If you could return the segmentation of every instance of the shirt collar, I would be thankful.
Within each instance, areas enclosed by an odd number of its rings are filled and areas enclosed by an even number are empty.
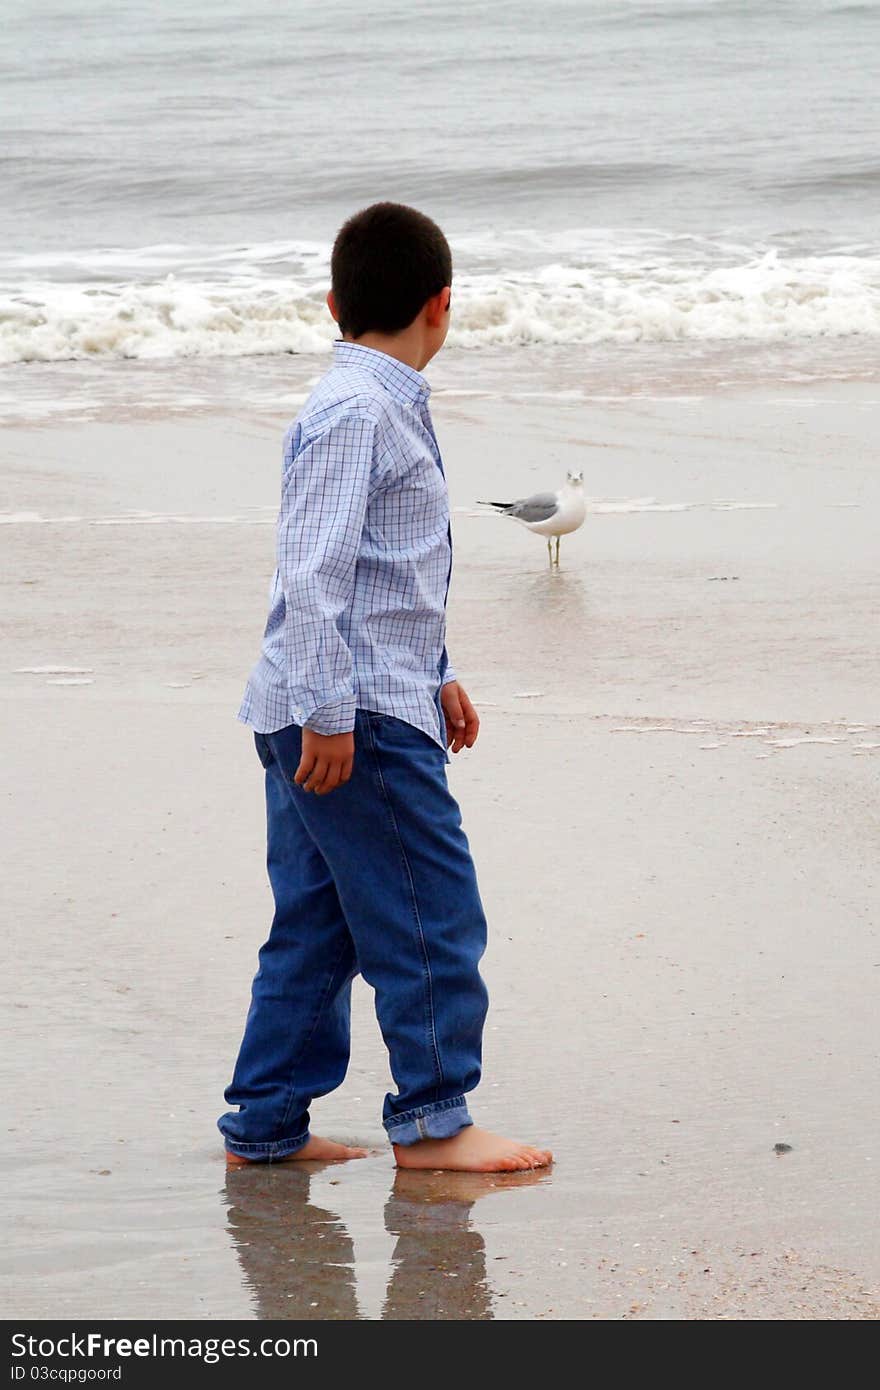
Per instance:
[[[379,349],[337,338],[334,342],[334,366],[360,366],[372,372],[398,400],[414,404],[427,401],[431,388],[425,377],[413,368]]]

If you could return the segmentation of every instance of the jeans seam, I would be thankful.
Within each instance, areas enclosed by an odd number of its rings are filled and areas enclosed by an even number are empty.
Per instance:
[[[308,1034],[304,1039],[292,1065],[292,1074],[287,1102],[281,1122],[282,1129],[288,1121],[296,1092],[296,1071],[303,1054],[311,1041],[325,1008],[340,965],[345,955],[348,943],[344,941],[338,954],[315,1012]]]
[[[291,1066],[291,1077],[287,1100],[280,1123],[281,1129],[287,1123],[296,1093],[296,1072],[299,1062],[312,1039],[325,1008],[340,965],[348,948],[355,950],[349,933],[348,939],[343,941],[340,948],[313,1016],[309,1030],[301,1045]],[[290,792],[291,798],[295,801],[294,794]]]
[[[370,745],[377,776],[378,786],[387,806],[392,826],[409,884],[412,906],[422,953],[423,967],[427,985],[429,1030],[437,1077],[436,1089],[443,1085],[444,1075],[437,1042],[433,996],[433,981],[428,950],[420,915],[414,881],[411,868],[403,842],[394,809],[382,772],[372,726],[368,724],[370,735]]]

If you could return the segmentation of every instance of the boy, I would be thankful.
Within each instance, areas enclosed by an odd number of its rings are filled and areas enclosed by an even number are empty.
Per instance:
[[[269,875],[276,905],[271,934],[262,949],[241,1049],[225,1100],[238,1108],[219,1118],[229,1163],[357,1159],[367,1151],[309,1135],[309,1104],[341,1084],[348,1065],[351,979],[360,971],[372,988],[398,1094],[385,1096],[383,1119],[399,1167],[483,1171],[517,1170],[548,1165],[551,1153],[476,1128],[464,1098],[479,1082],[487,993],[477,966],[486,945],[486,923],[459,809],[446,783],[447,750],[473,746],[480,728],[476,712],[447,661],[444,614],[452,562],[448,494],[421,370],[441,348],[448,330],[452,267],[447,239],[430,219],[406,206],[384,202],[364,209],[345,222],[333,246],[328,307],[340,330],[332,364],[285,435],[277,559],[261,658],[250,675],[238,717],[252,728],[266,780]]]

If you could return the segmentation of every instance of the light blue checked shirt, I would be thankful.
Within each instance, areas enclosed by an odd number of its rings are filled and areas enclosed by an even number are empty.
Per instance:
[[[398,717],[421,729],[446,750],[445,722],[439,696],[442,684],[455,679],[445,648],[446,604],[453,556],[448,493],[441,457],[428,408],[429,384],[419,372],[378,349],[340,340],[335,341],[333,362],[284,436],[281,504],[277,527],[277,555],[260,658],[250,674],[237,717],[259,732],[270,733],[295,722],[325,734],[352,731],[357,706]]]

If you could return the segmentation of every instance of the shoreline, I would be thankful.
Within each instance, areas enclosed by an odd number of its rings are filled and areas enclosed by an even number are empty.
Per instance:
[[[794,340],[776,344],[730,341],[717,343],[677,342],[656,343],[493,346],[465,349],[448,347],[426,369],[434,407],[445,402],[500,401],[523,407],[532,402],[557,402],[562,410],[642,400],[726,398],[740,394],[859,391],[880,390],[880,373],[873,339],[855,334],[850,337]],[[213,357],[119,358],[99,356],[52,362],[33,361],[0,367],[0,428],[122,421],[203,418],[214,415],[248,420],[292,418],[330,361],[330,352]]]

